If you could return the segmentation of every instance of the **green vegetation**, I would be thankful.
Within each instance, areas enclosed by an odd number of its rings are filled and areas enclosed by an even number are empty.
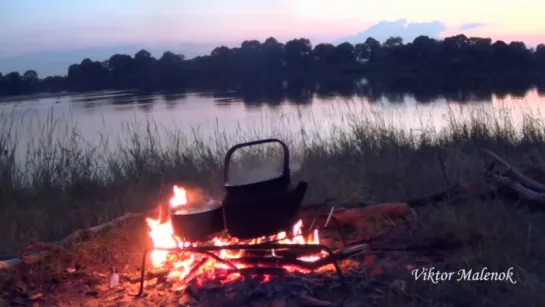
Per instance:
[[[113,150],[106,150],[107,142],[100,148],[85,146],[75,132],[60,140],[50,140],[48,132],[55,123],[51,121],[37,137],[39,145],[28,149],[27,158],[28,164],[18,163],[15,155],[16,147],[9,125],[1,129],[0,148],[6,153],[0,157],[0,232],[2,236],[0,254],[10,255],[32,240],[50,241],[80,228],[107,221],[125,212],[151,208],[156,205],[158,195],[174,182],[186,182],[208,190],[214,195],[221,196],[222,159],[226,148],[243,139],[246,133],[231,137],[217,134],[212,148],[205,138],[192,143],[173,130],[167,142],[160,144],[156,136],[162,129],[151,123],[140,131],[132,129],[126,142]],[[514,130],[513,123],[496,114],[478,115],[466,122],[451,121],[448,131],[436,134],[424,132],[418,135],[392,129],[381,123],[363,118],[354,122],[349,130],[335,132],[331,139],[318,136],[292,148],[305,158],[300,176],[310,181],[309,199],[322,200],[325,195],[348,201],[358,200],[397,201],[444,189],[445,182],[438,157],[444,159],[448,178],[462,182],[481,176],[484,164],[479,148],[487,147],[517,165],[523,163],[525,154],[531,147],[545,153],[545,131],[541,119],[528,116],[521,134]],[[460,283],[428,284],[417,288],[409,301],[390,293],[386,299],[393,305],[420,306],[452,306],[456,303],[470,306],[541,305],[545,302],[543,277],[545,273],[542,257],[545,251],[544,218],[541,213],[531,213],[525,207],[504,201],[476,201],[451,207],[444,205],[416,209],[419,232],[441,236],[455,236],[468,246],[451,263],[465,267],[488,267],[492,270],[513,267],[519,283],[515,285],[500,283]],[[289,144],[294,136],[285,136]]]

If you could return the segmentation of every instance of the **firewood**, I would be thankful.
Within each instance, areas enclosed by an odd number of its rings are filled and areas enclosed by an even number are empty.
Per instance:
[[[350,225],[358,225],[363,221],[368,218],[375,218],[391,216],[403,216],[409,212],[409,206],[405,203],[384,203],[380,204],[360,208],[347,209],[339,212],[335,212],[333,215],[339,222]]]

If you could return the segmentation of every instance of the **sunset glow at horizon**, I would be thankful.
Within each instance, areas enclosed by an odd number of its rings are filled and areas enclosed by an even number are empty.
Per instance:
[[[177,0],[164,0],[155,2],[147,0],[111,0],[77,1],[60,0],[54,1],[36,0],[32,1],[5,1],[0,4],[0,18],[4,30],[0,35],[0,56],[11,56],[35,52],[128,44],[212,43],[239,42],[248,39],[257,39],[262,41],[271,35],[282,41],[298,37],[309,37],[315,42],[329,42],[352,36],[381,21],[392,21],[404,19],[412,23],[438,21],[444,24],[446,29],[440,33],[442,37],[462,33],[471,36],[490,37],[495,40],[522,41],[531,46],[545,42],[545,20],[537,15],[545,11],[545,0],[525,0],[500,2],[489,0],[469,0],[447,1],[419,0],[408,1],[390,0],[372,1],[350,0],[270,0],[266,1],[244,0],[201,0],[197,1]],[[476,25],[464,31],[461,27],[468,24]]]

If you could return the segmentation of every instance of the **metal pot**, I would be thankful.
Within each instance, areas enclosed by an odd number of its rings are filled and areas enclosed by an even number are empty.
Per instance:
[[[240,239],[248,239],[277,234],[281,231],[291,230],[298,218],[301,204],[308,186],[307,182],[299,182],[296,186],[292,185],[289,166],[289,149],[283,142],[277,139],[267,139],[235,145],[226,153],[224,165],[224,179],[226,194],[223,203],[225,226],[229,234]],[[238,149],[265,143],[279,143],[282,147],[284,152],[283,171],[278,177],[262,181],[235,185],[228,182],[229,163],[234,152]]]
[[[180,237],[185,241],[195,242],[208,240],[221,232],[225,229],[224,225],[223,210],[221,202],[216,202],[200,206],[195,206],[193,205],[186,208],[182,208],[178,209],[170,215],[172,225],[175,235]]]

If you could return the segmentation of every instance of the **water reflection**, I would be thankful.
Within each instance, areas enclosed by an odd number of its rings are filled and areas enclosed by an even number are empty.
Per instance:
[[[242,102],[242,100],[235,98],[226,97],[224,98],[215,98],[214,101],[215,105],[219,107],[229,107],[231,104],[236,103]]]
[[[114,103],[113,108],[115,111],[124,112],[128,112],[133,110],[137,107],[133,104],[115,104]]]
[[[286,83],[285,89],[286,99],[290,102],[295,104],[299,104],[303,105],[311,103],[315,89],[318,84],[312,84],[311,82],[304,80],[292,80]]]
[[[196,92],[100,92],[68,95],[50,98],[27,98],[23,101],[11,98],[10,102],[0,103],[0,109],[22,127],[30,125],[29,121],[45,122],[52,112],[55,118],[68,118],[67,122],[77,124],[84,139],[93,139],[97,132],[115,137],[122,134],[123,123],[130,122],[141,124],[151,119],[167,127],[173,126],[191,136],[196,129],[212,139],[218,132],[241,135],[240,129],[253,133],[258,130],[260,136],[275,136],[285,132],[301,136],[316,133],[324,136],[340,127],[349,127],[358,117],[375,118],[386,121],[391,126],[402,129],[418,129],[424,124],[435,127],[444,127],[446,119],[451,115],[462,117],[474,107],[496,108],[508,106],[511,110],[521,105],[527,110],[540,111],[543,107],[545,115],[545,83],[537,84],[537,89],[523,80],[509,82],[484,79],[471,81],[447,80],[402,77],[390,79],[374,79],[350,78],[331,80],[293,79],[289,80],[249,81],[230,88],[225,86]],[[23,133],[30,138],[34,135],[39,135],[39,127],[36,132],[30,132],[25,128]],[[31,109],[32,119],[28,114]]]
[[[116,95],[112,97],[112,104],[115,105],[127,105],[134,104],[135,100],[135,97],[132,95]]]
[[[187,94],[183,93],[164,93],[163,92],[162,97],[165,102],[166,108],[171,111],[175,110],[179,103],[185,99]]]
[[[158,100],[158,96],[156,95],[150,95],[146,96],[137,96],[136,99],[137,104],[139,109],[146,113],[152,112],[151,111],[154,105],[154,102]]]
[[[477,103],[490,102],[493,94],[503,99],[508,95],[520,98],[524,97],[529,90],[536,86],[530,82],[524,78],[503,79],[497,80],[482,78],[444,80],[436,77],[420,77],[408,76],[392,78],[373,78],[369,79],[350,77],[331,79],[322,79],[294,78],[287,80],[250,80],[230,87],[224,86],[213,88],[201,89],[193,92],[197,97],[215,100],[218,106],[224,107],[232,103],[242,102],[251,108],[260,104],[265,104],[274,108],[280,106],[284,103],[306,105],[311,104],[315,98],[324,100],[331,99],[364,99],[371,102],[375,102],[385,99],[394,104],[402,104],[409,97],[414,98],[420,104],[432,103],[444,99],[450,102],[463,103]],[[135,96],[138,104],[146,104],[161,100],[165,101],[169,110],[174,110],[178,104],[187,99],[187,93],[181,92],[156,93],[134,92],[102,92],[91,94],[81,94],[73,98],[73,102],[83,102],[84,107],[90,108],[106,104],[133,104]],[[545,81],[537,86],[539,95],[545,95]],[[142,108],[147,112],[151,107]]]
[[[364,100],[374,103],[384,99],[393,104],[402,104],[409,98],[413,98],[420,104],[433,103],[443,99],[449,102],[462,103],[476,103],[491,102],[493,94],[501,99],[509,96],[523,98],[531,88],[537,87],[537,93],[541,96],[545,95],[545,81],[535,86],[523,78],[508,80],[475,79],[471,80],[456,79],[452,80],[443,80],[436,78],[419,77],[373,78],[348,78],[324,79],[293,78],[288,80],[249,81],[233,86],[234,89],[221,88],[202,90],[192,95],[202,98],[215,101],[216,105],[222,107],[241,102],[251,108],[263,104],[276,108],[285,103],[292,104],[307,105],[313,103],[315,98],[323,100],[337,99],[350,100]],[[187,100],[187,93],[183,92],[152,93],[128,91],[120,92],[102,91],[102,92],[71,95],[71,100],[74,104],[89,108],[110,104],[119,105],[137,103],[143,111],[150,112],[152,104],[160,100],[165,102],[168,109],[173,110],[181,103]]]
[[[134,92],[130,91],[124,91],[116,92],[108,91],[99,92],[90,94],[88,93],[84,93],[76,94],[72,96],[72,101],[75,102],[91,103],[96,102],[102,103],[106,100],[117,99],[122,99],[130,97],[134,95]]]

